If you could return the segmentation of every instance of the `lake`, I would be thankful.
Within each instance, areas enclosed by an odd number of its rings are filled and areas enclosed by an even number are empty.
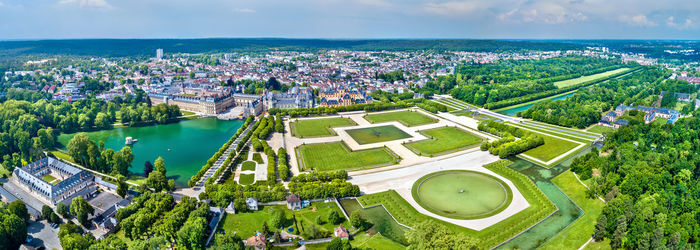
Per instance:
[[[186,120],[171,124],[137,127],[131,127],[91,132],[87,133],[90,138],[96,142],[103,141],[106,148],[110,148],[116,151],[124,147],[126,137],[132,137],[139,140],[131,146],[134,157],[130,172],[143,175],[144,162],[149,161],[154,162],[156,158],[160,156],[164,159],[167,171],[167,177],[175,180],[178,187],[187,187],[187,182],[226,141],[243,125],[244,121],[240,120],[226,121],[211,117],[192,120]],[[66,145],[75,134],[62,134],[57,138],[61,144]]]
[[[575,91],[565,95],[559,96],[553,98],[549,97],[543,98],[538,101],[531,103],[527,105],[520,106],[504,110],[498,111],[498,113],[503,114],[509,116],[516,116],[518,111],[524,111],[528,109],[534,105],[535,104],[543,101],[552,100],[562,100],[574,95]]]

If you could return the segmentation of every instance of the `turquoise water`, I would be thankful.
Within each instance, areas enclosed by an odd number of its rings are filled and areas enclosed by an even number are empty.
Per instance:
[[[574,95],[576,93],[574,92],[568,94],[549,99],[544,99],[540,101],[536,102],[526,105],[500,111],[498,113],[510,116],[516,116],[517,112],[520,111],[524,111],[528,109],[535,104],[543,101],[550,100],[562,100]]]
[[[106,147],[115,150],[119,150],[125,146],[125,137],[132,137],[139,140],[131,146],[134,157],[130,171],[137,174],[143,174],[144,162],[149,161],[154,162],[157,157],[162,156],[165,162],[167,171],[167,177],[175,180],[178,187],[185,187],[190,177],[194,175],[206,162],[242,125],[243,121],[237,120],[231,121],[219,120],[215,118],[203,118],[194,120],[187,120],[169,124],[139,127],[123,128],[91,132],[87,133],[90,138],[96,142],[103,141]],[[57,140],[64,145],[76,134],[61,134]]]

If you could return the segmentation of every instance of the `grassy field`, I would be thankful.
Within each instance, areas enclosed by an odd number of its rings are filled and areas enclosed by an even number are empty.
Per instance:
[[[429,102],[437,103],[438,104],[445,105],[447,108],[448,112],[453,111],[459,110],[457,108],[453,108],[457,106],[451,105],[448,103],[447,104],[442,102],[440,102],[436,100],[430,100]]]
[[[615,130],[611,127],[604,126],[598,125],[594,125],[594,126],[588,129],[588,131],[602,134],[603,133],[613,132]]]
[[[258,163],[259,164],[263,164],[264,162],[262,157],[260,153],[259,152],[255,152],[254,154],[253,152],[252,160]]]
[[[542,161],[546,162],[560,155],[565,153],[578,146],[577,143],[553,137],[542,134],[540,134],[544,139],[545,144],[522,153],[524,154]]]
[[[381,234],[388,239],[400,244],[407,244],[405,236],[409,229],[397,223],[383,207],[379,206],[363,209],[356,199],[348,199],[339,201],[348,214],[351,214],[355,211],[359,210],[361,215],[362,216],[372,223],[372,227],[367,232],[370,234]]]
[[[585,76],[580,77],[566,80],[555,82],[554,83],[555,86],[559,88],[563,88],[578,84],[584,82],[601,78],[607,77],[614,74],[620,73],[624,71],[628,70],[628,68],[622,68],[614,70],[608,71],[601,73]]]
[[[190,111],[180,110],[182,114],[182,116],[186,116],[193,115],[196,113]]]
[[[247,212],[234,214],[228,214],[220,224],[218,230],[224,230],[227,232],[236,232],[241,238],[245,239],[254,235],[256,231],[261,230],[263,222],[268,221],[274,210],[284,211],[286,220],[283,224],[285,229],[294,226],[292,219],[294,215],[300,228],[294,230],[293,234],[298,234],[300,229],[303,231],[307,229],[312,225],[318,226],[323,230],[332,234],[333,228],[338,226],[326,222],[328,213],[334,209],[342,218],[342,213],[337,205],[331,202],[327,203],[319,202],[313,202],[310,206],[298,211],[287,210],[286,206],[267,206],[263,207],[258,211]],[[315,220],[318,215],[323,219],[324,224],[320,225],[316,224]],[[344,227],[349,228],[349,221],[345,220],[341,223]],[[271,228],[269,230],[279,230]]]
[[[384,122],[397,121],[408,127],[429,124],[438,122],[438,120],[428,116],[416,111],[398,111],[396,112],[392,112],[372,114],[369,114],[363,117],[371,123],[380,123]]]
[[[367,144],[403,139],[412,137],[411,135],[392,125],[382,126],[365,128],[346,130],[346,131],[357,143],[362,145]]]
[[[352,126],[357,124],[349,118],[343,118],[338,117],[334,118],[314,119],[295,120],[289,124],[292,128],[292,135],[296,137],[302,138],[311,137],[319,137],[332,136],[336,135],[334,131],[330,128],[335,127]]]
[[[305,144],[297,147],[300,157],[302,169],[307,170],[314,169],[318,171],[325,171],[345,169],[355,169],[367,167],[372,167],[384,165],[391,165],[396,163],[400,160],[387,148],[382,147],[355,151],[351,151],[344,142],[337,142],[310,144]]]
[[[244,185],[249,185],[254,183],[254,179],[255,175],[253,174],[241,174],[239,177],[239,184]]]
[[[42,178],[41,179],[49,183],[51,183],[56,180],[57,180],[57,178],[49,174],[42,176]]]
[[[472,118],[477,120],[480,121],[492,120],[496,120],[497,119],[491,116],[481,114],[473,115],[472,116],[472,111],[468,110],[459,110],[461,111],[450,112],[453,114],[459,116],[463,116]]]
[[[514,126],[541,133],[555,136],[572,140],[579,142],[586,143],[590,143],[594,141],[594,139],[589,137],[584,136],[566,132],[559,131],[557,130],[544,128],[524,123],[509,123],[507,124]]]
[[[420,213],[416,210],[395,191],[392,190],[379,193],[364,195],[357,199],[365,206],[369,206],[379,204],[383,204],[390,213],[400,222],[407,225],[412,226],[427,220],[432,220],[438,223],[446,226],[453,231],[471,236],[480,240],[480,248],[491,248],[521,232],[544,218],[556,210],[556,208],[528,177],[517,172],[507,167],[512,162],[508,160],[502,160],[483,166],[495,173],[504,177],[510,180],[527,200],[530,206],[524,210],[498,223],[480,231],[476,231],[436,219]]]
[[[391,240],[379,233],[372,235],[362,233],[355,236],[353,240],[351,241],[351,245],[356,248],[363,249],[388,250],[400,249],[404,249],[407,247]]]
[[[590,199],[586,197],[587,188],[580,183],[576,178],[573,172],[568,170],[551,180],[558,187],[576,203],[580,207],[584,210],[584,214],[565,229],[560,232],[542,246],[542,249],[554,249],[577,248],[583,245],[592,237],[598,217],[599,217],[605,204],[601,199]]]
[[[477,145],[482,141],[482,138],[466,131],[455,127],[442,127],[433,129],[418,131],[431,139],[424,140],[403,144],[408,148],[421,155],[432,156],[457,151],[469,147]]]
[[[242,167],[241,170],[244,171],[255,171],[257,164],[255,162],[251,161],[246,161],[242,163]]]

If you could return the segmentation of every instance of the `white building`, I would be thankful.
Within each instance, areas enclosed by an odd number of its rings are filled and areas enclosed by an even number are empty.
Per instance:
[[[160,48],[156,50],[156,58],[160,60],[161,59],[163,58],[163,49]]]

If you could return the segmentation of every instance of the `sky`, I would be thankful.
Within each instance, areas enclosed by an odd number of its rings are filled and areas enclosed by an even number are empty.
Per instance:
[[[0,40],[87,38],[178,38],[253,37],[357,39],[366,38],[439,38],[494,39],[700,39],[700,3],[695,0],[0,0]]]

